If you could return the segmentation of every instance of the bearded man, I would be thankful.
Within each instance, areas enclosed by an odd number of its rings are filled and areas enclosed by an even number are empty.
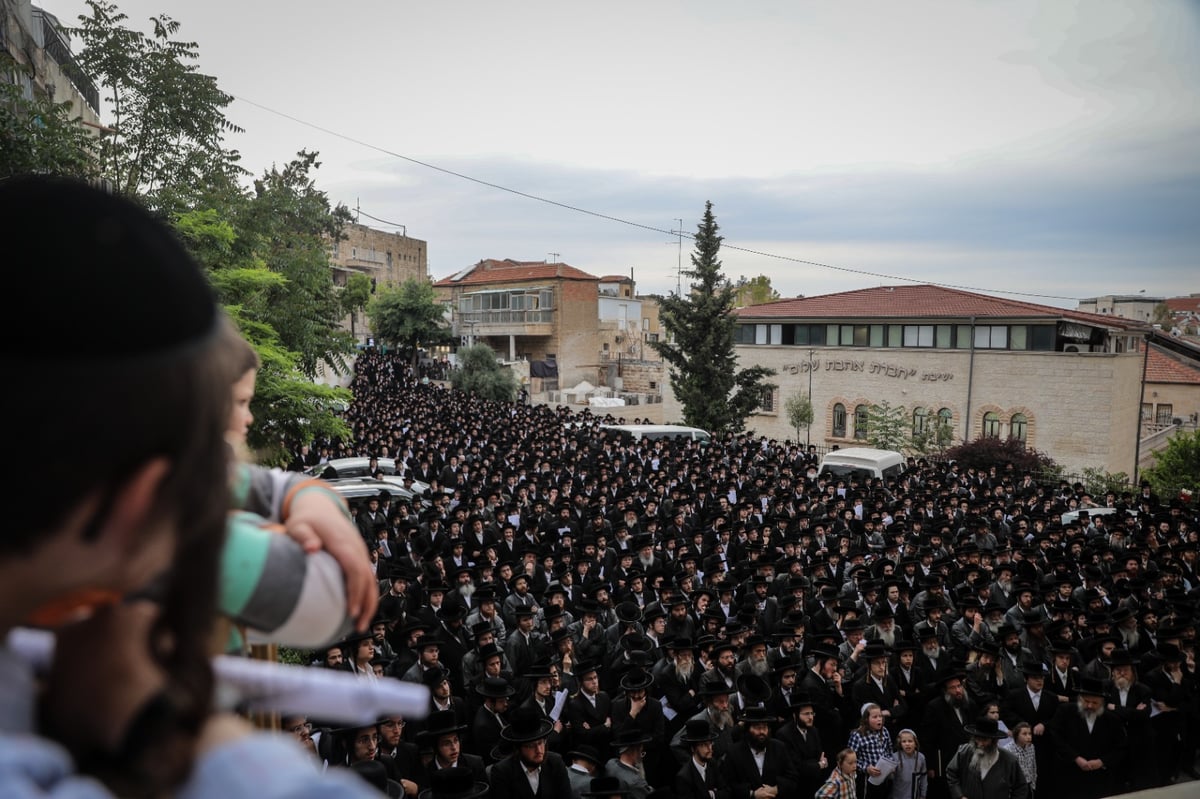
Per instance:
[[[660,670],[655,666],[656,683],[661,690],[667,706],[676,715],[667,724],[668,734],[672,734],[681,729],[686,721],[700,709],[700,703],[697,697],[700,685],[700,671],[695,658],[696,648],[691,638],[684,637],[669,641],[666,648],[671,655]]]
[[[946,769],[946,781],[949,795],[955,799],[1025,799],[1029,796],[1029,788],[1015,755],[998,747],[998,741],[1008,736],[999,730],[998,722],[982,716],[972,724],[966,725],[965,730],[972,740],[958,748]]]
[[[1124,722],[1130,746],[1125,768],[1117,771],[1116,779],[1120,781],[1119,789],[1127,791],[1143,790],[1158,786],[1154,737],[1150,719],[1153,703],[1152,691],[1146,684],[1138,681],[1135,666],[1136,661],[1128,650],[1118,648],[1108,662],[1111,672],[1111,680],[1107,685],[1106,710]]]
[[[1086,677],[1081,679],[1077,702],[1066,704],[1049,724],[1059,748],[1061,766],[1069,771],[1069,777],[1063,776],[1063,783],[1069,783],[1071,795],[1083,799],[1096,799],[1116,793],[1114,775],[1120,771],[1127,753],[1128,743],[1124,726],[1116,715],[1106,713],[1104,684],[1099,680]]]

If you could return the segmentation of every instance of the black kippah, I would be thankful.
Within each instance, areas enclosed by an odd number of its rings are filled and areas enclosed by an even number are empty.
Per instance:
[[[218,314],[213,294],[202,272],[170,228],[135,203],[73,180],[42,176],[22,176],[0,182],[0,213],[8,249],[18,267],[7,269],[8,297],[29,301],[54,285],[58,324],[43,326],[35,337],[5,336],[1,351],[7,356],[61,362],[150,356],[175,351],[206,339],[217,329]]]

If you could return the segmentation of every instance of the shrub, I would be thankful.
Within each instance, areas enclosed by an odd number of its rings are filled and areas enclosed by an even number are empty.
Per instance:
[[[1030,472],[1040,476],[1055,476],[1061,473],[1061,468],[1049,455],[1028,447],[1016,439],[1003,439],[988,437],[981,437],[973,441],[948,449],[944,454],[944,459],[956,461],[960,466],[986,470],[992,466],[1002,469],[1011,464],[1017,472]]]

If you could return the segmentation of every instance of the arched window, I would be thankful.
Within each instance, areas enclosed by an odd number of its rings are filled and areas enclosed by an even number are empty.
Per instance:
[[[1010,426],[1010,437],[1024,445],[1027,443],[1027,431],[1028,421],[1026,416],[1021,413],[1016,413],[1011,417]]]
[[[1000,419],[998,414],[994,412],[987,412],[983,418],[983,436],[987,438],[1000,438]]]
[[[832,436],[836,438],[844,438],[846,435],[846,428],[847,418],[845,405],[838,403],[833,408]]]
[[[864,405],[858,405],[855,409],[855,424],[854,435],[855,439],[864,440],[867,438],[868,419],[868,406]]]
[[[912,428],[912,432],[914,436],[923,435],[928,430],[928,409],[922,407],[918,407],[913,411]]]

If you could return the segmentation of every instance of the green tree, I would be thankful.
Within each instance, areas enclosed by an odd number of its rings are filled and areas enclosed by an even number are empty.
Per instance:
[[[243,130],[226,118],[225,111],[234,98],[219,89],[214,78],[199,72],[197,43],[178,39],[180,23],[163,14],[149,19],[154,29],[150,35],[123,26],[127,18],[114,4],[100,0],[88,0],[89,14],[79,16],[80,25],[71,31],[82,42],[77,58],[80,67],[102,87],[111,117],[109,134],[101,139],[99,149],[100,169],[118,192],[139,198],[151,207],[179,211],[214,182],[233,183],[244,174],[237,151],[225,147],[224,134]]]
[[[485,400],[502,401],[511,401],[515,399],[519,387],[517,378],[511,369],[506,368],[499,363],[494,352],[486,344],[477,344],[472,346],[461,348],[457,351],[458,368],[451,373],[451,384],[454,389],[475,395]]]
[[[718,255],[722,238],[712,210],[712,203],[708,201],[695,238],[695,249],[691,256],[692,268],[683,273],[692,281],[690,294],[660,297],[661,321],[669,340],[650,343],[668,364],[672,389],[682,405],[685,423],[714,433],[735,432],[744,429],[746,418],[759,406],[765,390],[774,387],[766,381],[775,371],[760,365],[738,370],[734,346],[736,319],[733,314],[734,290],[722,274]]]
[[[1161,325],[1164,329],[1169,331],[1174,323],[1174,317],[1169,307],[1166,302],[1161,302],[1156,305],[1152,313],[1152,323]]]
[[[1112,492],[1117,495],[1129,490],[1129,476],[1125,472],[1111,473],[1101,468],[1093,467],[1085,467],[1082,471],[1083,482],[1087,491],[1094,497],[1102,499],[1107,493]]]
[[[277,331],[282,346],[298,355],[298,366],[304,375],[313,377],[322,361],[340,373],[347,370],[346,356],[353,351],[355,341],[350,333],[341,329],[342,306],[329,261],[329,241],[338,239],[351,217],[345,205],[332,205],[324,192],[317,189],[311,173],[320,167],[316,152],[302,151],[282,168],[272,166],[255,183],[244,204],[235,211],[232,221],[237,234],[232,246],[232,259],[238,265],[256,264],[281,276],[286,281],[266,291],[260,316]]]
[[[343,314],[349,315],[351,323],[351,335],[357,339],[356,325],[355,321],[357,313],[365,310],[370,302],[375,288],[371,279],[364,274],[355,272],[349,276],[345,285],[339,293],[340,306]]]
[[[37,94],[32,98],[25,97],[19,84],[0,78],[0,177],[34,173],[44,173],[83,178],[96,177],[98,170],[91,154],[98,141],[78,120],[70,116],[70,102],[56,103]],[[0,52],[0,74],[9,75],[20,73],[32,78],[32,70],[18,63],[5,52]]]
[[[913,432],[909,446],[912,451],[919,455],[928,455],[941,453],[952,444],[954,434],[953,427],[949,421],[935,414],[930,414],[926,420],[926,424],[923,430]]]
[[[1187,433],[1179,432],[1169,440],[1165,448],[1154,453],[1154,461],[1151,466],[1143,470],[1142,475],[1165,502],[1167,499],[1176,497],[1183,488],[1195,492],[1200,486],[1200,430],[1194,430]]]
[[[903,450],[909,444],[909,423],[907,411],[903,406],[893,406],[886,401],[868,406],[866,440],[869,445],[880,449]]]
[[[814,411],[810,395],[797,393],[789,397],[785,402],[784,408],[789,423],[796,431],[796,439],[798,444],[800,435],[800,429],[804,428],[807,433],[814,419]]]
[[[437,301],[432,284],[415,278],[408,278],[399,287],[381,286],[368,307],[372,330],[379,341],[395,345],[398,349],[411,350],[412,366],[416,369],[418,352],[421,347],[442,343],[448,340],[448,332],[445,322],[445,307]]]
[[[773,289],[770,278],[765,275],[760,275],[750,279],[741,276],[735,285],[736,307],[743,307],[762,304],[780,299],[780,293]]]

